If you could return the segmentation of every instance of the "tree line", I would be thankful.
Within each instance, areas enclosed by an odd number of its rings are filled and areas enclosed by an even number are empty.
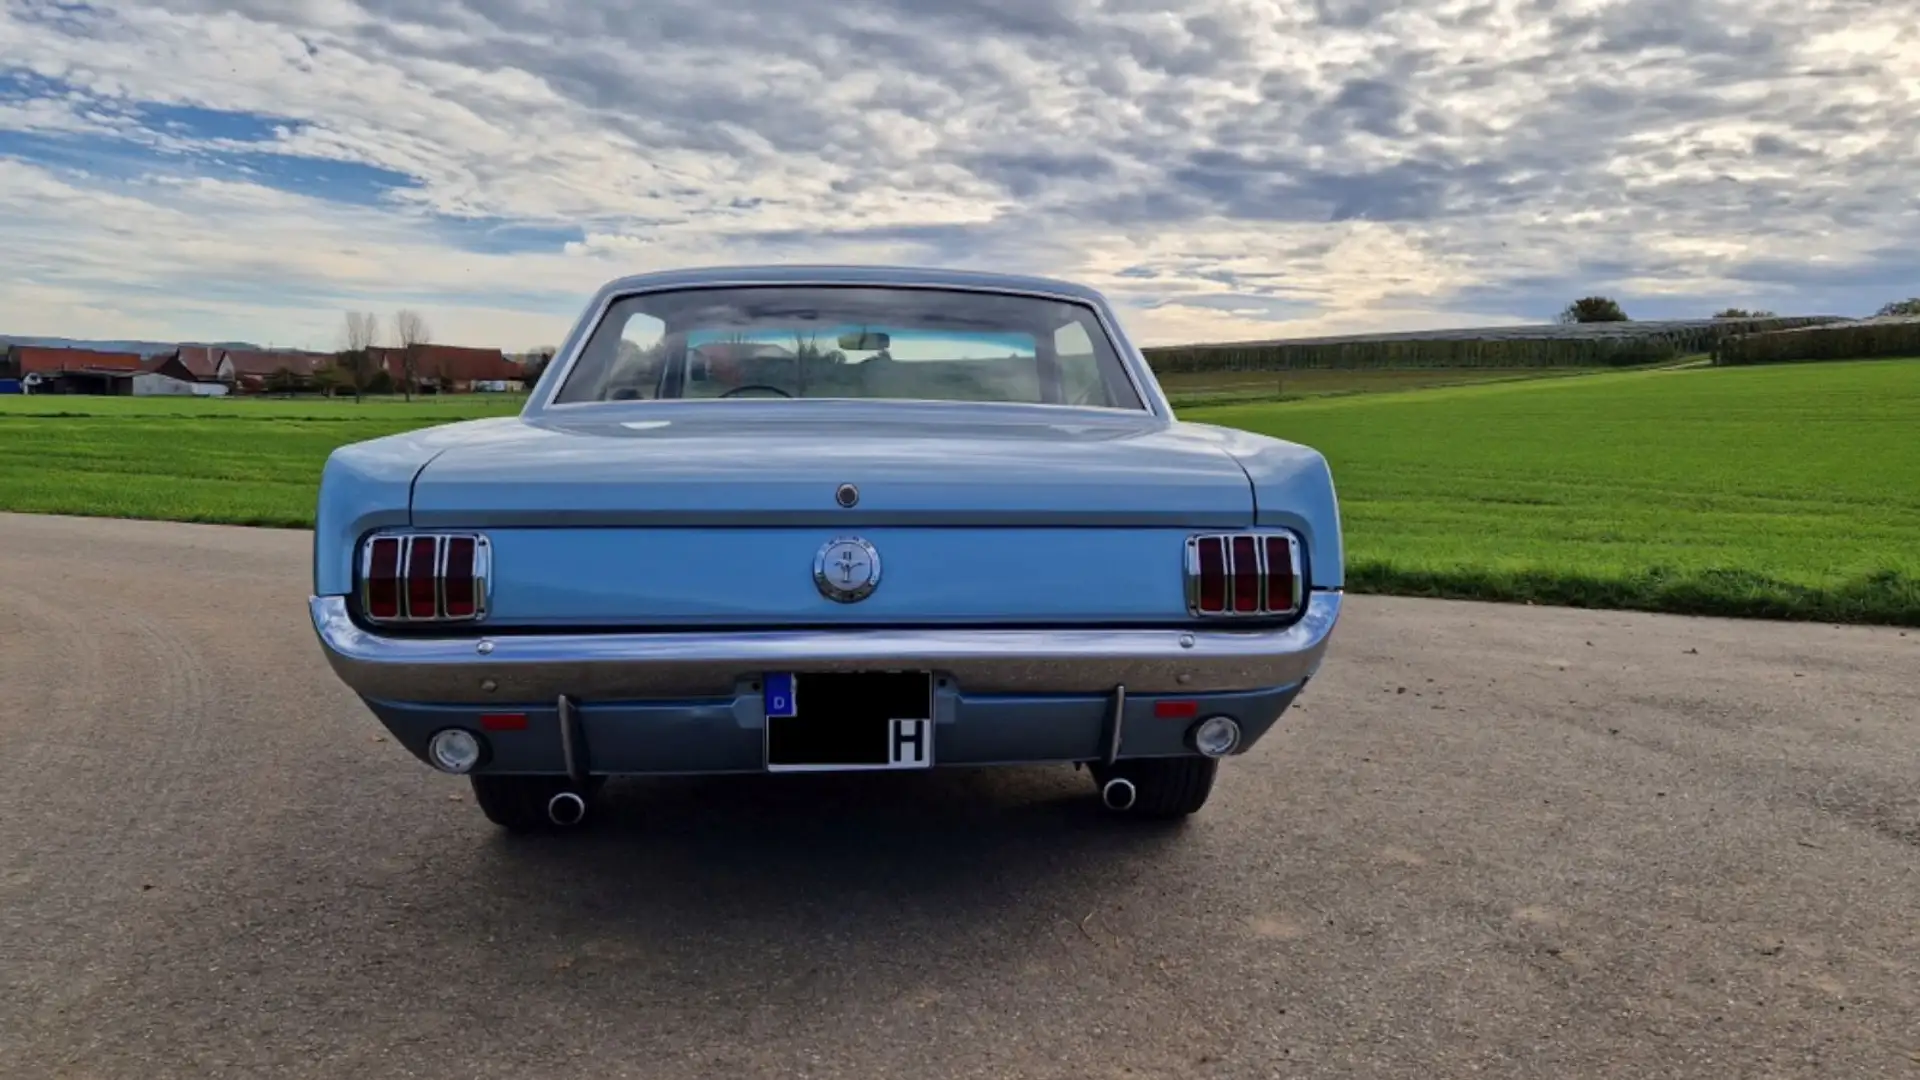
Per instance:
[[[1621,304],[1611,297],[1596,295],[1575,300],[1559,313],[1558,321],[1564,324],[1618,322],[1631,321]],[[1920,317],[1920,297],[1886,303],[1875,313],[1876,317]],[[1756,319],[1777,317],[1772,311],[1726,308],[1712,315],[1717,319]]]

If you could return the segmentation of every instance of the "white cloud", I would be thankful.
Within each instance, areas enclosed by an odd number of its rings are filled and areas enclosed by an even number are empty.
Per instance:
[[[342,308],[424,307],[447,339],[521,346],[554,342],[583,299],[608,276],[656,267],[736,261],[939,262],[1059,274],[1095,283],[1129,306],[1128,324],[1151,342],[1539,320],[1573,295],[1609,288],[1675,312],[1733,302],[1869,311],[1920,267],[1920,223],[1909,204],[1920,49],[1911,5],[1789,0],[1671,5],[1662,0],[1191,0],[1154,6],[1072,0],[785,0],[780,4],[661,0],[630,9],[511,0],[187,0],[63,9],[14,0],[0,7],[0,54],[46,81],[0,97],[0,143],[0,222],[10,250],[0,293],[10,332],[232,338],[330,346]],[[252,141],[203,120],[142,130],[141,105],[188,107],[269,118],[268,148],[314,165],[247,172]],[[555,239],[511,254],[468,243],[463,219],[542,228]],[[364,197],[345,164],[410,178],[372,204],[327,193],[327,178]]]

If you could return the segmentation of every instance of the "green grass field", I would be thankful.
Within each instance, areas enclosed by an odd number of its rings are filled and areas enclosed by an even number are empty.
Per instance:
[[[1685,612],[1920,624],[1920,359],[1785,367],[1641,372],[1264,406],[1187,410],[1182,417],[1238,427],[1307,443],[1325,452],[1333,466],[1348,536],[1350,581],[1359,590]]]
[[[0,510],[296,527],[311,525],[318,473],[332,449],[350,442],[457,420],[517,412],[524,398],[505,394],[449,396],[406,403],[399,398],[381,400],[236,398],[232,399],[120,398],[74,396],[0,396]]]
[[[1771,367],[1625,372],[1434,387],[1432,379],[1459,372],[1368,373],[1369,386],[1323,381],[1323,398],[1181,409],[1183,417],[1273,434],[1321,448],[1333,463],[1347,529],[1350,582],[1358,590],[1702,613],[1920,624],[1920,359]],[[314,479],[329,450],[343,443],[455,419],[513,412],[519,398],[478,396],[416,402],[0,398],[0,509],[295,526],[311,521]]]

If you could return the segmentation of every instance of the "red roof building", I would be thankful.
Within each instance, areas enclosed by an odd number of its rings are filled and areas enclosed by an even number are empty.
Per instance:
[[[63,372],[135,372],[141,369],[141,357],[134,353],[105,352],[81,349],[14,345],[7,348],[4,361],[0,363],[0,378],[20,379],[30,375],[50,376]]]
[[[230,384],[236,389],[257,390],[264,389],[270,380],[283,372],[299,384],[311,379],[317,369],[333,361],[330,354],[291,351],[243,350],[220,350],[215,374],[219,380]]]
[[[212,346],[182,345],[173,354],[165,354],[177,359],[180,371],[184,371],[189,378],[198,381],[218,381],[218,367],[221,356],[226,350]]]
[[[471,389],[474,383],[513,382],[522,378],[522,368],[507,359],[499,349],[475,348],[434,344],[416,344],[405,349],[381,348],[371,350],[375,361],[398,383],[406,379],[408,355],[412,357],[412,373],[417,385],[433,386],[442,390]]]

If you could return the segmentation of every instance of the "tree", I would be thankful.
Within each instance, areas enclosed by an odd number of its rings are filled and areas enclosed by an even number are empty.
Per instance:
[[[542,375],[558,350],[553,347],[540,347],[528,353],[523,360],[521,381],[524,388],[530,390]]]
[[[411,396],[417,381],[417,359],[415,345],[428,343],[430,336],[430,331],[423,317],[411,309],[401,309],[394,317],[394,331],[401,354],[402,367],[401,381],[406,400],[411,402]]]
[[[1565,323],[1624,322],[1630,319],[1619,304],[1611,298],[1599,296],[1588,296],[1575,301],[1560,313],[1558,321]]]
[[[1876,317],[1920,317],[1920,296],[1900,301],[1890,302],[1881,307],[1876,313]]]
[[[1777,317],[1774,312],[1763,310],[1755,310],[1751,311],[1737,308],[1729,308],[1715,313],[1713,319],[1761,319]]]
[[[329,363],[315,367],[312,380],[316,388],[327,397],[332,397],[339,391],[351,385],[351,374],[337,363]]]
[[[378,317],[371,313],[349,312],[345,314],[345,349],[339,359],[348,372],[356,402],[361,402],[369,377],[372,357],[370,351],[377,339],[379,327]]]

